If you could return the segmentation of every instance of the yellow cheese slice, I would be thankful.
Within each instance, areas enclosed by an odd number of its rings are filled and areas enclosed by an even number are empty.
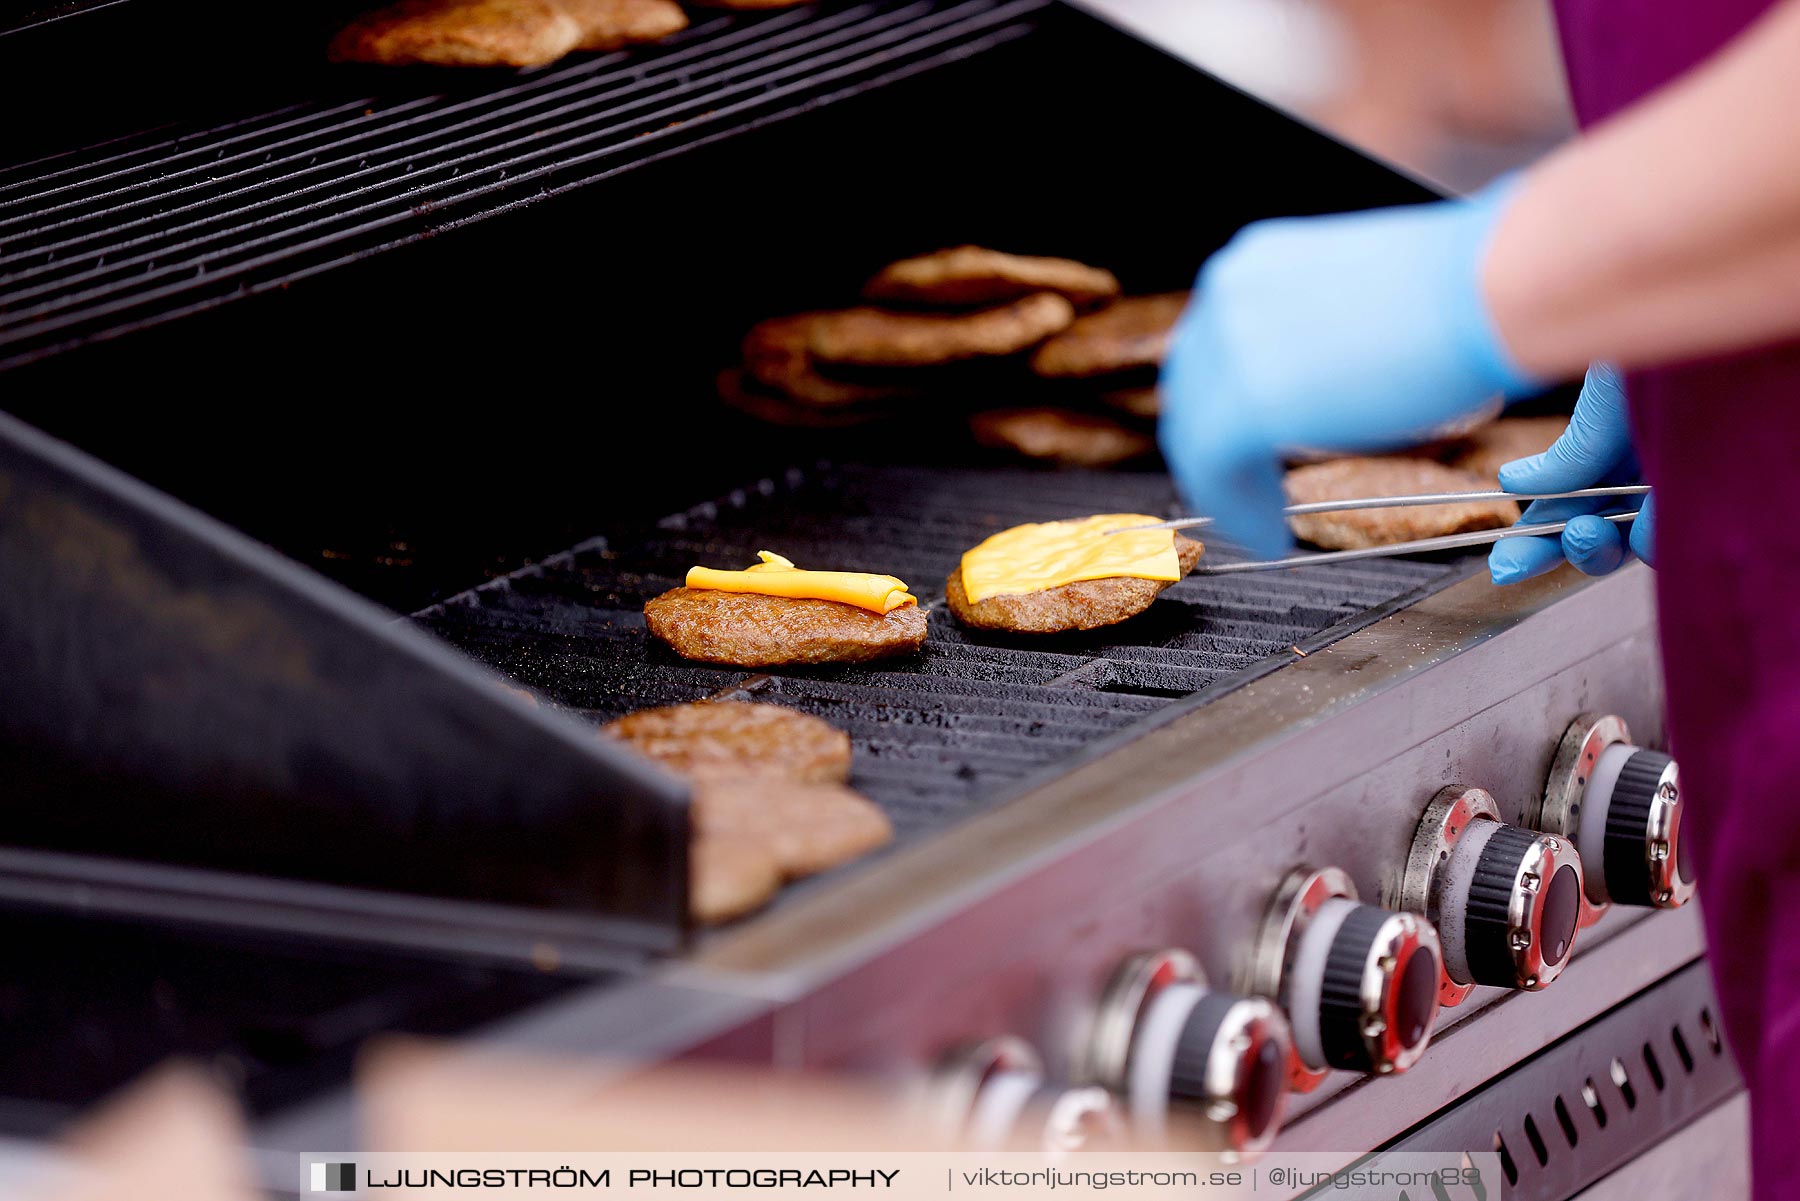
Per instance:
[[[997,596],[1041,591],[1080,581],[1124,577],[1173,582],[1182,578],[1172,530],[1143,530],[1104,536],[1108,530],[1160,522],[1161,518],[1137,514],[1108,514],[1073,520],[1022,525],[997,533],[964,554],[962,561],[962,584],[972,604]]]
[[[917,602],[903,581],[891,576],[862,573],[800,570],[782,556],[759,550],[760,563],[742,571],[717,570],[698,566],[689,569],[685,582],[688,588],[759,594],[796,599],[817,599],[843,602],[881,615]]]

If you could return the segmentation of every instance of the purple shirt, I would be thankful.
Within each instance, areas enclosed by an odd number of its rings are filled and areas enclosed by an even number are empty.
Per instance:
[[[1753,1179],[1756,1198],[1800,1197],[1800,1145],[1792,1090],[1800,1077],[1800,522],[1788,502],[1800,460],[1800,344],[1708,362],[1633,374],[1627,380],[1637,447],[1657,496],[1657,585],[1672,748],[1679,757],[1686,815],[1724,1023],[1752,1096]],[[1771,0],[1555,0],[1577,117],[1585,127],[1653,91],[1716,51],[1771,6]],[[1743,113],[1743,121],[1791,121],[1794,114]]]

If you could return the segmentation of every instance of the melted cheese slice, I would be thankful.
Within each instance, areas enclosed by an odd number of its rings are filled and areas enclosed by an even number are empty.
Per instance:
[[[963,555],[961,581],[971,603],[977,603],[995,596],[1037,592],[1080,581],[1124,577],[1173,582],[1182,578],[1172,530],[1143,530],[1104,536],[1110,529],[1158,523],[1162,518],[1137,514],[1107,514],[1082,519],[1016,526],[990,537]]]
[[[816,599],[843,602],[881,615],[917,602],[903,581],[891,576],[862,573],[800,570],[785,558],[767,551],[758,551],[761,563],[741,571],[725,571],[696,566],[690,569],[684,582],[688,588],[759,594],[795,599]]]

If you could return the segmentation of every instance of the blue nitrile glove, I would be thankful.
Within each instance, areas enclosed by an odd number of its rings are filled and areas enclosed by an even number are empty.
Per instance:
[[[1627,403],[1621,378],[1609,365],[1595,363],[1588,371],[1568,429],[1548,451],[1503,465],[1499,477],[1502,488],[1517,492],[1562,492],[1599,485],[1635,482],[1638,472],[1631,444]],[[1650,494],[1642,498],[1641,515],[1624,530],[1593,515],[1616,503],[1603,500],[1554,500],[1534,502],[1525,509],[1520,524],[1569,520],[1560,537],[1516,538],[1497,543],[1489,556],[1490,574],[1497,585],[1518,582],[1546,572],[1566,559],[1584,573],[1597,576],[1617,569],[1626,559],[1627,547],[1647,562],[1651,561],[1654,513]],[[1625,497],[1624,505],[1637,504],[1635,499]]]
[[[1508,180],[1470,198],[1326,217],[1267,220],[1246,227],[1202,267],[1195,299],[1176,326],[1160,382],[1164,402],[1158,441],[1184,497],[1195,513],[1215,517],[1217,533],[1266,558],[1287,550],[1293,541],[1281,510],[1283,451],[1303,448],[1370,452],[1404,445],[1502,395],[1536,390],[1500,342],[1480,289],[1480,268],[1496,222],[1512,192]]]

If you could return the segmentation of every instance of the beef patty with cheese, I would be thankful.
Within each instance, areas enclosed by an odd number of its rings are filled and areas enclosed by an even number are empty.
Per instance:
[[[1107,514],[1087,518],[1023,525],[1000,532],[969,551],[946,581],[946,602],[954,617],[968,627],[1017,633],[1048,634],[1087,630],[1126,620],[1146,610],[1159,593],[1194,569],[1203,551],[1202,544],[1169,531],[1134,528],[1154,524],[1159,518],[1140,514]]]
[[[669,590],[645,604],[647,630],[686,659],[734,666],[756,667],[866,661],[918,650],[928,633],[928,619],[902,581],[890,576],[853,572],[806,571],[765,550],[760,563],[740,572],[697,567],[689,571],[684,586]]]

